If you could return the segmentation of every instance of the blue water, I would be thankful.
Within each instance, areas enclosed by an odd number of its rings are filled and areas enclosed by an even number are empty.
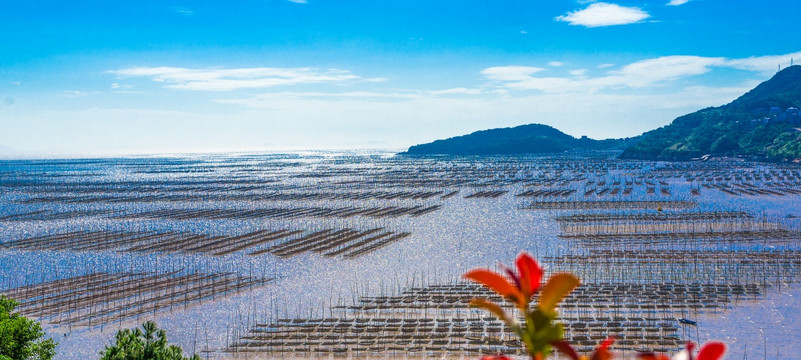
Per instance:
[[[352,302],[362,295],[395,294],[414,285],[455,282],[464,271],[475,267],[511,263],[518,251],[525,250],[542,259],[568,254],[586,253],[586,249],[558,237],[560,230],[555,216],[576,211],[519,209],[535,199],[514,196],[526,190],[544,188],[570,188],[578,191],[565,200],[608,200],[697,201],[696,211],[742,211],[786,229],[798,230],[798,220],[787,215],[801,216],[799,195],[730,196],[718,190],[701,188],[701,196],[690,195],[690,188],[698,186],[682,177],[689,171],[735,173],[801,170],[795,166],[740,163],[732,165],[644,163],[613,160],[610,155],[587,157],[576,155],[511,158],[406,158],[378,152],[308,152],[300,153],[231,154],[99,159],[0,161],[0,218],[39,211],[49,214],[65,214],[62,219],[44,220],[37,218],[0,220],[0,241],[6,244],[34,236],[81,230],[180,231],[211,235],[236,235],[263,229],[385,228],[397,232],[411,232],[411,236],[354,259],[328,258],[311,252],[285,259],[270,255],[248,256],[239,251],[225,256],[174,253],[136,254],[113,251],[26,251],[3,249],[0,253],[0,290],[98,271],[169,271],[173,269],[205,273],[230,272],[245,276],[258,275],[275,279],[270,285],[229,297],[93,328],[56,327],[44,321],[45,330],[59,342],[58,359],[91,358],[110,342],[118,328],[132,327],[151,317],[167,330],[171,340],[189,351],[218,350],[253,323],[274,317],[315,317],[331,315],[330,305]],[[168,209],[256,209],[278,207],[331,207],[418,206],[442,205],[441,209],[421,216],[324,218],[318,217],[235,219],[157,219],[134,216],[143,212]],[[441,191],[445,194],[460,191],[450,198],[400,199],[250,200],[260,195],[321,192],[349,194],[373,191]],[[583,196],[588,182],[667,181],[672,195],[647,194],[645,185],[633,185],[633,195]],[[746,243],[704,248],[704,251],[797,250],[799,244]],[[509,192],[497,198],[464,198],[479,190],[504,190]],[[181,195],[183,200],[136,200],[152,194]],[[726,332],[727,340],[740,345],[749,332]],[[783,309],[798,309],[801,303],[782,297]],[[633,271],[626,273],[632,282],[651,281]],[[720,328],[733,324],[718,316],[709,318]],[[631,210],[597,209],[588,212],[636,212]],[[124,202],[104,201],[104,197],[126,198]],[[784,288],[796,289],[795,279],[790,279]],[[652,247],[648,251],[668,251],[673,248]],[[668,263],[663,266],[681,271],[681,266]],[[732,347],[732,356],[747,350]],[[686,274],[684,281],[703,281]],[[800,344],[798,335],[790,335],[794,344]],[[545,267],[564,268],[564,264],[550,264]],[[92,211],[107,211],[98,215],[85,215]],[[755,179],[757,186],[769,182]],[[576,268],[580,273],[598,273]],[[762,325],[769,332],[770,322]],[[135,215],[119,218],[110,215]]]

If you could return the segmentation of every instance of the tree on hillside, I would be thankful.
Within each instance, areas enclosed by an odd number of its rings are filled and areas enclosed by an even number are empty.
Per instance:
[[[155,322],[149,321],[142,325],[144,332],[137,328],[133,329],[125,329],[118,331],[115,337],[116,343],[110,347],[106,347],[101,353],[101,360],[200,360],[200,356],[194,355],[188,358],[183,356],[183,351],[180,347],[173,345],[169,345],[167,340],[166,331],[162,329],[158,329]]]
[[[40,325],[37,321],[32,320],[13,312],[19,303],[0,294],[0,360],[47,360],[52,359],[55,354],[55,349],[56,343],[50,338],[44,339],[45,334]]]

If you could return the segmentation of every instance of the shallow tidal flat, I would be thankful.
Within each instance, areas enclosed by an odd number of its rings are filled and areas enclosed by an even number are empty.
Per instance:
[[[730,345],[730,358],[749,356],[787,357],[801,342],[797,332],[801,271],[801,166],[740,162],[658,162],[624,161],[598,154],[510,158],[474,157],[400,158],[387,153],[298,153],[68,160],[0,161],[0,292],[19,301],[22,314],[38,320],[59,343],[58,356],[63,359],[94,356],[119,330],[153,319],[185,350],[213,358],[427,357],[472,358],[491,353],[519,354],[522,346],[501,322],[465,304],[474,297],[498,298],[481,287],[462,281],[459,275],[472,268],[512,262],[519,250],[531,252],[550,272],[569,271],[579,276],[583,284],[561,304],[560,313],[568,339],[584,352],[611,335],[618,351],[652,350],[674,352],[686,342],[720,338]]]

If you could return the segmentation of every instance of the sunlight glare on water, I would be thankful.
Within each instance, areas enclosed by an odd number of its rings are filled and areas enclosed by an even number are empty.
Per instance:
[[[670,323],[660,334],[664,350],[674,351],[686,340],[722,339],[730,344],[732,359],[746,354],[788,355],[798,342],[796,325],[798,263],[792,259],[799,245],[798,217],[801,213],[799,168],[791,165],[627,162],[600,155],[504,158],[406,158],[385,153],[307,152],[107,159],[3,161],[0,165],[0,250],[1,289],[11,289],[97,273],[141,275],[204,277],[193,290],[174,295],[193,281],[138,292],[131,288],[99,290],[92,298],[81,299],[89,284],[60,299],[32,296],[23,314],[41,320],[48,334],[58,340],[58,358],[94,357],[117,331],[154,318],[184,350],[219,358],[253,326],[283,319],[314,319],[343,317],[341,306],[356,304],[365,297],[398,296],[413,288],[460,283],[460,274],[472,268],[510,264],[519,251],[529,251],[550,269],[577,273],[588,289],[614,285],[713,284],[728,286],[716,294],[726,297],[706,303],[690,288],[676,307],[618,306],[614,295],[603,305],[564,307],[565,321],[571,323],[602,319],[607,313],[640,324]],[[327,231],[344,231],[339,243],[289,243],[305,235]],[[244,235],[262,230],[266,233],[280,230],[297,231],[286,237],[252,245]],[[622,348],[641,349],[649,341],[646,334],[621,340]],[[759,295],[737,294],[732,286],[752,284]],[[429,316],[448,317],[460,311],[433,307]],[[262,281],[235,291],[219,291],[251,279]],[[678,318],[693,319],[699,329],[679,326]],[[702,263],[706,253],[719,258],[714,266]],[[601,215],[596,221],[574,216]],[[633,299],[650,294],[622,294]],[[677,261],[678,253],[691,261]]]

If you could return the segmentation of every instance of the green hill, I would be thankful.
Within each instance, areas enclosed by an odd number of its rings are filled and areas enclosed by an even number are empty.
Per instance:
[[[580,138],[575,138],[547,125],[537,124],[530,124],[509,128],[501,128],[479,131],[466,135],[435,141],[430,143],[412,146],[403,154],[420,155],[432,155],[436,154],[453,155],[509,155],[555,153],[570,151],[595,150],[621,150],[631,143],[631,139],[619,139],[595,140],[584,137]]]
[[[801,120],[796,109],[801,105],[801,66],[791,66],[777,73],[771,78],[727,105],[704,109],[676,118],[671,124],[645,133],[638,142],[623,152],[621,158],[638,159],[684,160],[702,156],[707,154],[725,156],[743,156],[764,160],[801,159]]]

